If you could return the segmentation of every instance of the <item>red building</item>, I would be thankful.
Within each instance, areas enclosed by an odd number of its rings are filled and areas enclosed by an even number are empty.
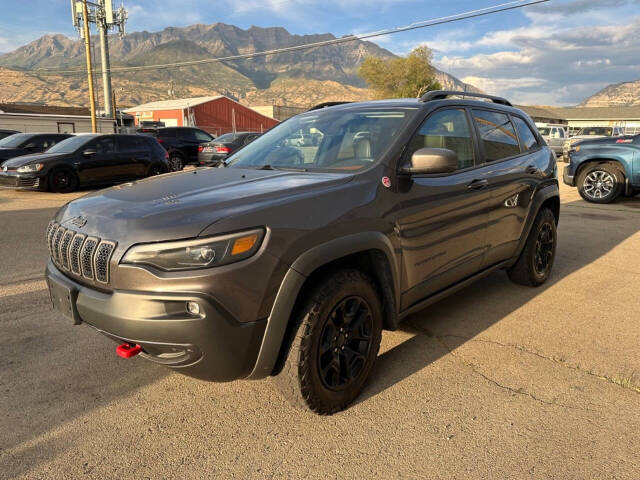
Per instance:
[[[274,119],[261,114],[225,96],[216,96],[214,97],[202,97],[152,102],[128,109],[123,111],[134,116],[136,126],[145,121],[157,121],[164,122],[165,126],[195,126],[215,135],[219,135],[234,131],[250,131],[263,132],[280,122]]]

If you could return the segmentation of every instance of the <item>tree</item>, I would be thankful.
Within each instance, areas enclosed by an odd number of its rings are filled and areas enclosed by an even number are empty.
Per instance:
[[[431,65],[432,55],[431,50],[425,46],[416,47],[407,57],[385,59],[378,57],[366,57],[360,67],[358,73],[366,82],[369,87],[374,91],[377,98],[414,98],[419,97],[428,91],[441,89],[441,84],[435,79],[435,68]]]

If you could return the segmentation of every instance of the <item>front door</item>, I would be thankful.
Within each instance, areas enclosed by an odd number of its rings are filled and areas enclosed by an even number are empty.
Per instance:
[[[458,171],[444,175],[413,175],[400,193],[399,211],[396,222],[396,229],[402,250],[403,262],[403,291],[400,309],[405,310],[425,297],[437,292],[481,270],[485,250],[489,195],[487,188],[490,170],[475,167],[478,161],[478,152],[468,112],[462,107],[437,110],[428,117],[410,142],[404,161],[420,148],[444,148],[454,151],[458,157]]]

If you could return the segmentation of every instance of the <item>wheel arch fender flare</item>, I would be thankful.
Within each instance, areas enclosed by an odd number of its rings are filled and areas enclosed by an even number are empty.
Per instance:
[[[528,217],[516,251],[517,253],[512,260],[515,263],[523,250],[537,216],[543,206],[548,205],[553,211],[557,222],[559,221],[560,209],[560,204],[559,187],[557,181],[553,181],[542,186],[535,191],[531,200],[531,204],[530,213]]]
[[[585,169],[594,164],[605,163],[612,163],[616,164],[624,175],[626,179],[632,178],[632,167],[630,162],[623,158],[619,156],[614,155],[612,156],[603,157],[601,156],[596,156],[584,159],[577,167],[575,175],[576,179],[581,172]]]
[[[318,269],[344,257],[362,252],[371,251],[382,252],[389,268],[393,285],[392,300],[394,312],[387,312],[387,316],[392,316],[392,329],[397,323],[397,309],[400,284],[400,272],[399,261],[395,253],[391,242],[387,236],[380,232],[363,232],[337,238],[309,249],[299,256],[291,265],[286,273],[278,291],[268,319],[258,356],[253,370],[247,378],[252,379],[265,378],[272,373],[280,354],[283,341],[298,297],[302,290],[306,280]]]

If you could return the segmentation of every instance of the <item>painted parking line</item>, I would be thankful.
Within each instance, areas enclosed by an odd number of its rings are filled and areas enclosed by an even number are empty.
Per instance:
[[[46,281],[43,279],[36,280],[14,284],[5,285],[0,287],[0,298],[20,294],[33,292],[46,289],[47,287]]]

